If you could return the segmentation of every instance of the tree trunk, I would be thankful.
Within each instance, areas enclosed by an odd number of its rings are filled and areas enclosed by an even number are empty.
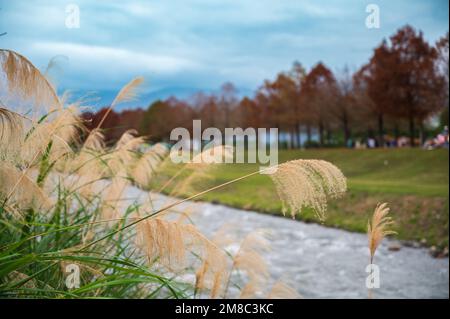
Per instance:
[[[281,138],[282,132],[278,126],[279,125],[275,126],[278,128],[278,136],[277,136],[279,148],[280,147],[282,148]]]
[[[347,117],[344,117],[343,123],[344,133],[345,144],[346,148],[348,146],[348,142],[351,136],[350,129],[349,130],[349,125]]]
[[[415,127],[414,118],[412,114],[412,112],[409,117],[409,121],[410,139],[410,143],[411,147],[415,147]]]
[[[426,138],[425,129],[423,123],[423,121],[420,121],[419,127],[420,133],[420,138],[421,144],[422,146],[425,142]]]
[[[378,127],[379,143],[379,147],[384,147],[384,123],[383,114],[379,114],[378,117]]]
[[[296,132],[297,144],[297,148],[301,148],[302,144],[301,143],[301,134],[300,125],[298,122],[296,125]]]
[[[308,124],[306,128],[307,134],[307,141],[309,145],[311,141],[311,134],[312,136],[311,131],[311,126]]]
[[[281,140],[281,133],[279,130],[279,133],[277,137],[278,139],[278,143],[279,147],[282,147]]]
[[[349,127],[348,126],[345,130],[345,144],[347,147],[351,138],[351,132]],[[349,146],[352,147],[352,145]]]
[[[323,147],[324,143],[324,127],[322,123],[320,121],[319,126],[319,136],[320,146]]]
[[[292,129],[290,134],[291,136],[290,135],[291,141],[290,146],[291,150],[293,148],[295,148],[295,129]]]
[[[332,134],[331,129],[327,128],[326,132],[327,138],[327,144],[329,144],[330,146],[332,138]]]
[[[396,140],[398,140],[400,134],[399,131],[399,125],[396,123],[394,127],[394,135]]]

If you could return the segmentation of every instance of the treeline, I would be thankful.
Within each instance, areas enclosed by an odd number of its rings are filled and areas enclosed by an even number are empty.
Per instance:
[[[223,130],[227,127],[279,128],[280,144],[292,148],[305,146],[350,145],[357,139],[374,138],[380,147],[404,134],[409,137],[410,145],[414,146],[426,138],[426,125],[431,117],[441,114],[441,122],[448,125],[448,56],[449,52],[448,33],[432,46],[423,38],[423,34],[406,25],[388,40],[384,40],[374,51],[370,61],[359,70],[352,72],[346,67],[335,75],[327,66],[320,62],[308,71],[296,61],[289,71],[279,73],[275,79],[265,81],[252,97],[238,98],[238,92],[232,83],[224,83],[219,94],[198,93],[188,99],[182,100],[172,97],[164,101],[158,101],[149,106],[147,110],[138,109],[109,114],[102,126],[105,130],[108,139],[117,139],[125,130],[133,128],[153,141],[168,141],[171,130],[176,127],[192,128],[192,119],[202,119],[202,128],[213,127]],[[106,107],[95,114],[84,113],[90,127],[96,127],[106,111]]]

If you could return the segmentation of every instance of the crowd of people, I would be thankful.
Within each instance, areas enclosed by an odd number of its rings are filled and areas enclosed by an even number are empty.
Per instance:
[[[350,139],[347,144],[348,148],[362,149],[369,148],[375,148],[383,146],[389,148],[396,148],[407,147],[411,146],[410,143],[410,138],[405,136],[394,137],[387,135],[383,139],[383,145],[381,145],[380,141],[373,137],[369,137],[365,139],[354,140]],[[422,146],[425,149],[435,149],[442,148],[449,149],[449,130],[447,125],[442,131],[432,138],[426,139]],[[416,141],[416,145],[420,145],[421,141],[418,138]]]
[[[448,126],[445,126],[443,130],[443,131],[438,134],[433,138],[426,141],[423,146],[426,150],[427,149],[446,148],[447,150],[449,147],[449,133]]]

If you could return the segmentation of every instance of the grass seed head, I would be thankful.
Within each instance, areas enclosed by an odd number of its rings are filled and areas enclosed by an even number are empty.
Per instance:
[[[286,213],[289,209],[293,218],[306,207],[310,207],[315,211],[319,218],[324,219],[327,206],[327,200],[330,198],[337,198],[343,195],[347,189],[345,177],[337,167],[328,162],[321,160],[294,160],[279,165],[277,171],[273,174],[268,175],[272,178],[279,196],[283,203],[283,212]]]

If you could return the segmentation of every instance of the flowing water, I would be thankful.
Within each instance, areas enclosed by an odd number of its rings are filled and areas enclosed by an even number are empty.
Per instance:
[[[225,224],[231,224],[230,231],[236,232],[236,237],[242,239],[247,234],[258,229],[267,229],[270,233],[271,250],[265,257],[273,278],[282,279],[306,298],[367,298],[366,278],[369,274],[365,272],[369,258],[366,235],[330,228],[315,224],[310,224],[285,218],[261,214],[208,203],[190,202],[182,205],[192,211],[192,219],[198,228],[206,235],[211,235]],[[430,256],[427,249],[423,248],[402,247],[398,252],[387,249],[392,242],[385,239],[376,252],[375,263],[380,267],[380,288],[373,290],[373,298],[449,298],[449,258],[436,259]],[[152,194],[156,208],[167,203],[168,197],[156,194]],[[140,197],[139,190],[132,188],[129,193]]]

